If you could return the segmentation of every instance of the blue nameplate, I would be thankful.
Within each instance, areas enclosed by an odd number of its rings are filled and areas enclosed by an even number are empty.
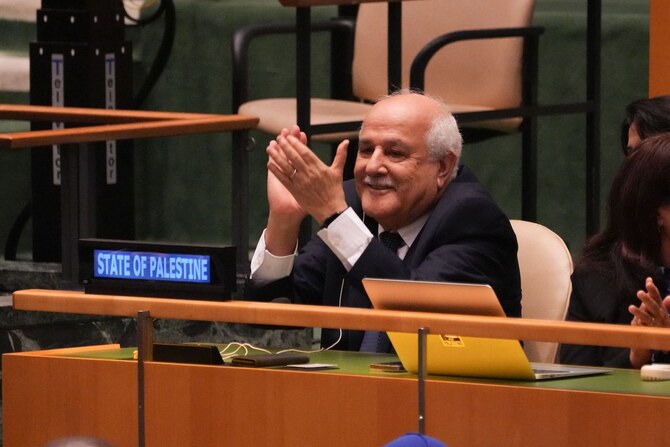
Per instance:
[[[148,280],[188,282],[199,283],[210,283],[210,256],[181,254],[141,252],[128,252],[108,250],[94,250],[94,277],[101,278],[110,278]]]
[[[236,260],[235,247],[206,245],[196,245],[101,239],[81,239],[79,243],[80,279],[86,293],[110,294],[216,300],[230,299],[230,293],[236,290]]]

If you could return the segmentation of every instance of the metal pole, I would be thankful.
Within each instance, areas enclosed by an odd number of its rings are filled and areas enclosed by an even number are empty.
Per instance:
[[[388,91],[390,93],[402,87],[402,2],[388,2],[388,23],[387,27],[388,39],[388,62]]]
[[[587,23],[587,101],[591,108],[586,114],[586,230],[587,237],[597,232],[599,228],[600,218],[600,130],[601,72],[601,26],[602,4],[601,0],[588,0]]]
[[[138,353],[138,368],[137,372],[138,384],[138,447],[144,447],[145,443],[145,432],[144,377],[144,362],[153,360],[153,329],[149,311],[138,311],[137,316],[137,331]]]
[[[427,356],[426,343],[426,336],[429,331],[429,328],[419,328],[418,331],[418,432],[421,434],[425,434],[425,381]]]

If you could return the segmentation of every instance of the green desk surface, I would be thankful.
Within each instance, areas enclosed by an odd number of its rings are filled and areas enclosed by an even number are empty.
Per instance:
[[[548,389],[560,389],[576,391],[632,394],[653,396],[670,397],[670,381],[641,381],[639,370],[623,369],[614,369],[611,373],[599,376],[579,377],[538,381],[521,381],[466,378],[431,375],[427,378],[431,381],[442,381],[489,384],[539,388]],[[416,378],[416,374],[407,373],[371,371],[368,366],[372,363],[394,361],[398,359],[393,355],[387,354],[375,354],[341,351],[322,351],[309,354],[311,362],[336,364],[338,369],[315,371],[308,371],[314,373],[333,374],[376,375],[374,376],[410,379]],[[133,358],[133,352],[138,348],[130,347],[126,348],[67,355],[67,357],[76,357],[102,359],[127,360]],[[250,354],[256,353],[250,350]]]

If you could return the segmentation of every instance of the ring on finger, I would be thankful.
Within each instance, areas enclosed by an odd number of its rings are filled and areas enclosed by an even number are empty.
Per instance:
[[[297,173],[297,169],[295,167],[293,171],[289,176],[289,179],[293,179],[293,178],[296,174]]]

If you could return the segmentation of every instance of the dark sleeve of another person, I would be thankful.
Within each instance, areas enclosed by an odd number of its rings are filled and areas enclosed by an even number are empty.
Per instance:
[[[629,324],[633,316],[627,311],[629,299],[616,287],[614,279],[603,273],[592,271],[576,270],[572,277],[573,288],[566,320],[570,321],[625,324]],[[627,368],[631,367],[629,359],[629,349],[625,348],[584,345],[574,345],[566,344],[560,346],[559,355],[559,362],[565,364]]]

